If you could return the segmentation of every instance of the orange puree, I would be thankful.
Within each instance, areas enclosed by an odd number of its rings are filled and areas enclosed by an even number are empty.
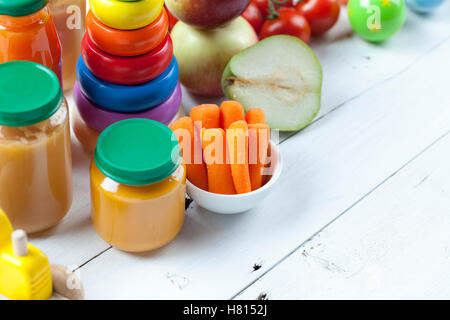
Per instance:
[[[131,186],[119,183],[107,177],[99,171],[93,160],[90,168],[91,180],[92,212],[92,221],[97,232],[105,241],[122,250],[133,252],[139,252],[153,250],[161,247],[170,242],[178,233],[183,225],[185,205],[186,175],[185,165],[181,165],[172,175],[164,180],[154,184],[142,186]]]
[[[158,122],[152,120],[135,118],[119,121],[106,128],[99,136],[90,169],[92,216],[93,224],[97,232],[105,241],[122,250],[132,252],[140,252],[153,250],[168,244],[179,232],[184,222],[186,182],[186,167],[181,162],[181,154],[176,137],[168,127]]]
[[[57,33],[53,22],[46,7],[35,13],[25,16],[13,17],[5,15],[0,15],[0,63],[18,60],[24,60],[36,62],[50,68],[58,77],[62,83],[61,58],[61,48]]]
[[[72,200],[71,155],[68,109],[65,100],[59,110],[48,119],[33,125],[17,127],[0,126],[0,206],[7,214],[15,229],[19,228],[31,233],[44,230],[53,226],[64,217],[71,205]]]

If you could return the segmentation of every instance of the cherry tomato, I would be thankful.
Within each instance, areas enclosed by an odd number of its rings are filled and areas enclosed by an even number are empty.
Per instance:
[[[296,8],[308,21],[310,25],[311,29],[311,33],[314,35],[319,35],[324,33],[333,27],[339,17],[340,9],[339,3],[335,0],[309,0],[307,1],[298,3]]]
[[[270,0],[252,0],[251,3],[255,5],[259,10],[264,19],[265,18],[266,18],[269,12],[269,8],[268,1]]]
[[[273,20],[266,20],[263,25],[260,35],[261,39],[263,39],[273,35],[282,34],[290,35],[299,38],[305,42],[305,43],[309,43],[310,38],[311,34],[310,27],[306,19],[299,12],[292,8],[281,8],[279,11],[279,17]]]
[[[263,17],[265,18],[270,14],[269,5],[269,0],[252,0],[251,3],[257,6]],[[285,3],[280,6],[282,7],[295,7],[294,4],[294,0],[290,0]]]
[[[243,11],[242,17],[246,19],[252,26],[256,32],[257,33],[259,33],[261,29],[264,22],[264,19],[256,5],[252,3],[250,3],[250,4],[244,12]]]
[[[295,7],[294,2],[294,0],[290,0],[285,3],[280,6],[282,7]]]

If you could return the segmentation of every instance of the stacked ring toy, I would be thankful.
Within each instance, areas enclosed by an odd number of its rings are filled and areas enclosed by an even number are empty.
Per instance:
[[[89,129],[99,133],[108,126],[118,121],[131,118],[146,118],[169,124],[177,113],[181,105],[181,88],[179,82],[179,71],[177,62],[173,54],[173,45],[169,33],[169,19],[164,7],[164,0],[90,0],[90,9],[86,21],[86,33],[82,42],[82,53],[77,65],[77,82],[74,88],[74,98],[81,120]]]

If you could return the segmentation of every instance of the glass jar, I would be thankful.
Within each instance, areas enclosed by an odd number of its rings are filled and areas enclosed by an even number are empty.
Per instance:
[[[58,77],[62,84],[62,56],[60,42],[52,19],[46,5],[48,0],[0,0],[0,63],[9,61],[22,60],[33,61],[44,65],[52,70]]]
[[[102,132],[99,138],[90,170],[92,209],[92,221],[97,232],[105,241],[122,250],[132,252],[140,252],[153,250],[168,244],[179,232],[184,222],[186,180],[186,168],[181,162],[180,150],[176,138],[168,127],[156,121],[145,119],[128,119],[116,123],[110,126]]]
[[[0,206],[7,214],[14,228],[22,229],[29,233],[33,233],[47,229],[58,223],[66,214],[71,206],[72,198],[72,178],[71,147],[68,110],[58,79],[54,73],[47,68],[34,62],[22,61],[17,61],[0,64]]]
[[[76,64],[81,52],[81,44],[85,30],[86,6],[86,0],[49,0],[49,9],[58,33],[62,48],[62,67],[63,73],[64,91],[70,90],[72,89],[76,79],[75,72]]]

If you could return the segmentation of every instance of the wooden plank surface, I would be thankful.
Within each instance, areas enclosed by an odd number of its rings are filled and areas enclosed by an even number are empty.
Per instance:
[[[311,236],[345,212],[445,134],[450,129],[449,84],[450,28],[449,18],[449,3],[432,17],[417,16],[409,12],[406,25],[400,33],[383,45],[371,45],[350,34],[345,17],[331,34],[313,43],[324,70],[323,106],[320,114],[314,124],[283,142],[281,148],[285,166],[282,179],[268,199],[257,209],[239,216],[225,217],[208,212],[193,204],[187,212],[186,222],[179,237],[167,247],[148,254],[127,254],[111,248],[98,237],[90,224],[89,183],[87,170],[89,158],[74,140],[75,200],[71,212],[58,227],[31,239],[33,243],[46,251],[52,263],[81,266],[81,276],[89,298],[231,298],[252,284],[266,272],[275,266],[274,273],[282,261]],[[185,94],[184,103],[188,110],[197,100]],[[285,133],[283,140],[291,135]]]
[[[237,297],[239,299],[254,299],[258,297],[269,299],[447,299],[450,295],[450,165],[450,134],[448,134],[399,171],[388,181],[374,191],[336,221],[306,242],[288,258]]]

